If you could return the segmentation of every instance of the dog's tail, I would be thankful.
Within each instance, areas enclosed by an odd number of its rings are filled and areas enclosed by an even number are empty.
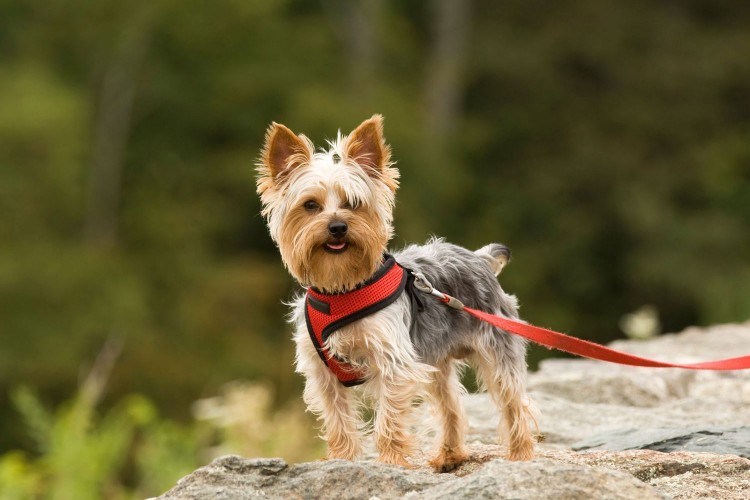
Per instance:
[[[503,268],[510,262],[511,256],[511,252],[509,248],[502,244],[496,243],[491,243],[474,252],[479,256],[482,257],[496,276],[499,275]]]

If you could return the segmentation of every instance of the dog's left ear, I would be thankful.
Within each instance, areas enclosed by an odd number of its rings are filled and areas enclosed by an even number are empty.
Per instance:
[[[382,178],[390,166],[390,148],[386,143],[383,134],[383,115],[376,114],[363,122],[347,137],[345,145],[346,157],[361,166],[373,177]]]

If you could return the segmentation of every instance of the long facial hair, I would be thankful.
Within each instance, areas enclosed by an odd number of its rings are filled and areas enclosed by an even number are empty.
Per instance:
[[[330,292],[346,291],[370,277],[377,269],[392,233],[392,215],[395,192],[398,186],[398,173],[390,161],[390,149],[385,142],[382,132],[382,117],[376,115],[360,124],[349,136],[338,136],[327,151],[314,154],[312,143],[305,137],[296,135],[283,125],[274,123],[269,128],[258,168],[258,188],[271,235],[279,247],[283,262],[292,275],[302,284]],[[328,227],[333,220],[340,220],[348,225],[345,251],[334,254],[325,249],[326,240],[330,237]],[[310,200],[320,209],[312,210],[305,207]]]

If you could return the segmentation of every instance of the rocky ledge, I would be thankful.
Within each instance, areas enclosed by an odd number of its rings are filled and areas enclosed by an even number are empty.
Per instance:
[[[473,458],[452,473],[435,474],[426,465],[426,456],[415,457],[415,468],[410,470],[379,464],[371,458],[356,462],[332,460],[290,465],[280,459],[247,459],[235,456],[222,457],[185,477],[159,499],[333,498],[341,499],[405,498],[418,499],[504,498],[525,499],[549,498],[568,499],[599,498],[616,499],[687,498],[750,499],[750,372],[713,372],[634,368],[575,359],[544,361],[539,371],[529,376],[530,393],[542,413],[539,424],[542,437],[535,460],[523,463],[503,461],[504,449],[494,443],[498,418],[485,394],[467,395],[464,400],[470,423],[469,441]],[[613,347],[635,354],[672,361],[695,362],[750,353],[750,323],[738,325],[724,325],[703,329],[692,328],[678,334],[666,335],[647,341],[619,341]]]

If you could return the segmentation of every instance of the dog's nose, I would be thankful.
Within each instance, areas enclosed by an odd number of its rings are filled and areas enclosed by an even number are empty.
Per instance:
[[[328,229],[330,235],[334,237],[340,238],[346,235],[348,230],[348,226],[345,222],[341,221],[334,221],[329,224]]]

